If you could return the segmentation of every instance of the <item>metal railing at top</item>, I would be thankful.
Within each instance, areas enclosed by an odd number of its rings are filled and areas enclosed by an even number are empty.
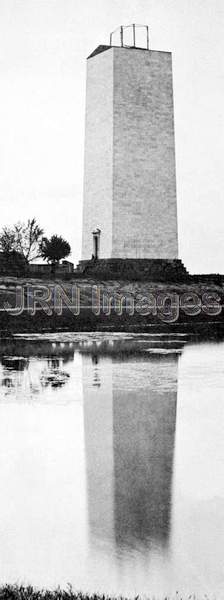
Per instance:
[[[116,35],[119,30],[120,36],[119,34],[120,40],[120,46],[122,47],[126,46],[130,47],[139,47],[137,46],[136,45],[136,34],[137,30],[141,28],[143,30],[145,30],[145,42],[146,46],[142,46],[149,50],[149,29],[148,25],[131,24],[131,25],[124,26],[122,25],[114,30],[114,31],[110,33],[110,46],[114,45],[113,44],[113,40],[115,33]],[[124,34],[127,29],[131,30],[132,36],[132,40],[130,40],[134,43],[129,44],[131,43],[126,44],[125,42],[125,38]]]

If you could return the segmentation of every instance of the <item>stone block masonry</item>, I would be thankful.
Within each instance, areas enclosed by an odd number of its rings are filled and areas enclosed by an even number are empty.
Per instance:
[[[99,48],[89,57],[87,65],[87,87],[84,192],[82,260],[91,259],[92,251],[92,231],[97,228],[101,229],[99,258],[129,258],[174,259],[178,257],[176,191],[172,69],[172,60],[171,53],[132,48],[104,46]]]

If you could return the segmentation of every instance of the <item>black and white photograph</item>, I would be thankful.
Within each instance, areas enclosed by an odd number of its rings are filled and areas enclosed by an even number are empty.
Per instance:
[[[224,4],[222,0],[0,0],[0,453],[0,600],[224,600]]]

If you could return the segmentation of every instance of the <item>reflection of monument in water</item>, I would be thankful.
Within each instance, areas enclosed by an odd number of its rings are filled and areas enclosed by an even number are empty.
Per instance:
[[[111,360],[105,361],[100,361],[99,365],[89,356],[83,358],[83,385],[84,407],[85,445],[86,458],[88,507],[90,532],[95,537],[110,539],[113,535],[114,526],[113,521],[113,492],[114,478],[113,455],[113,411],[112,380],[112,365]]]
[[[114,494],[115,510],[115,529],[116,539],[119,544],[139,541],[143,543],[151,540],[166,541],[169,530],[173,457],[175,430],[177,389],[177,356],[161,361],[157,359],[138,364],[137,381],[131,363],[123,363],[122,368],[123,389],[120,388],[120,381],[115,377],[113,389],[113,414],[114,464],[115,486]],[[169,371],[170,386],[166,383],[166,372]],[[160,382],[161,372],[163,377],[162,383]]]
[[[155,544],[165,545],[168,541],[170,516],[173,457],[175,437],[176,404],[177,396],[177,355],[173,355],[132,358],[118,361],[111,358],[100,360],[98,365],[92,363],[91,357],[83,357],[83,381],[85,436],[88,505],[90,536],[91,542],[112,543],[121,548]]]

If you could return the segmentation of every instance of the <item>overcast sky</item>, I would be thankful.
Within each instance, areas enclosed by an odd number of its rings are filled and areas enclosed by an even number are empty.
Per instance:
[[[222,0],[0,0],[0,183],[1,225],[36,216],[48,236],[54,233],[62,234],[72,245],[74,262],[79,261],[81,244],[84,131],[86,57],[99,43],[108,43],[110,32],[120,24],[143,23],[150,25],[150,45],[152,49],[173,51],[173,59],[178,207],[180,257],[192,272],[224,272],[224,210],[223,205],[224,169],[224,4]]]

